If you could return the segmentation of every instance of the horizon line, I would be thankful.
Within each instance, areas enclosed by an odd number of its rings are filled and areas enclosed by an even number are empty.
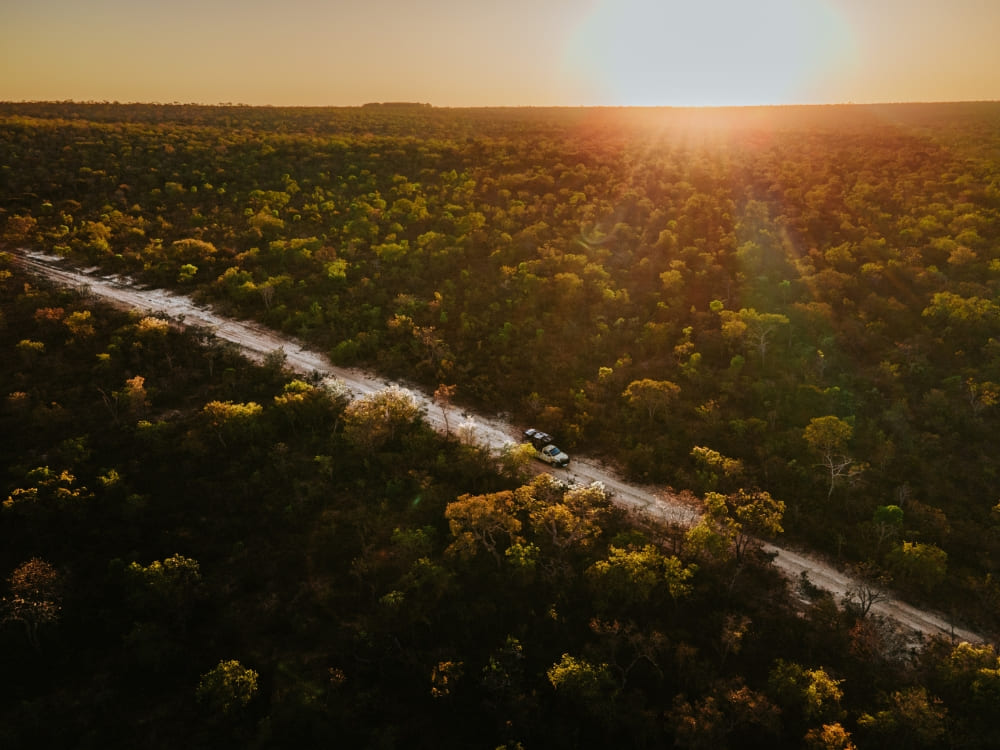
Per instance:
[[[232,108],[286,109],[359,109],[380,107],[419,108],[460,110],[487,109],[594,109],[617,110],[732,110],[839,107],[867,107],[890,106],[1000,103],[1000,98],[989,99],[889,100],[866,102],[845,101],[827,102],[737,104],[706,105],[702,104],[643,104],[639,105],[621,104],[488,104],[466,105],[439,105],[429,102],[411,101],[371,101],[358,104],[253,104],[242,102],[217,102],[137,100],[126,101],[103,99],[42,99],[0,100],[0,105],[38,104],[68,105],[161,106],[178,106]]]

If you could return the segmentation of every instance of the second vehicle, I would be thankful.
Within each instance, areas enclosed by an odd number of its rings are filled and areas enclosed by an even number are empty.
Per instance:
[[[567,468],[570,459],[568,455],[553,444],[553,438],[548,434],[530,427],[524,434],[525,441],[531,444],[534,449],[538,458],[546,463],[559,468]]]

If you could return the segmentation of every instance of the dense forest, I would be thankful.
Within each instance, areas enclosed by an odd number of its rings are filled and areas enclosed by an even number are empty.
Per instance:
[[[0,329],[3,455],[0,572],[6,579],[0,649],[6,675],[0,737],[5,746],[38,745],[264,746],[337,741],[362,747],[807,746],[992,747],[1000,741],[989,721],[1000,699],[1000,664],[992,647],[932,642],[918,652],[868,607],[887,586],[993,634],[1000,629],[1000,501],[994,436],[1000,416],[1000,103],[698,110],[510,109],[451,110],[415,105],[312,109],[54,103],[0,105],[0,236],[6,250],[30,247],[183,291],[306,340],[343,364],[362,364],[429,389],[454,385],[454,400],[553,432],[565,447],[603,457],[637,480],[667,484],[706,498],[706,520],[693,530],[654,528],[622,515],[599,488],[570,487],[430,430],[400,392],[380,404],[349,402],[335,384],[296,379],[277,357],[256,368],[203,334],[101,306],[23,275],[10,255],[3,257]],[[778,532],[823,551],[870,582],[839,603],[808,585],[787,591],[754,539]]]

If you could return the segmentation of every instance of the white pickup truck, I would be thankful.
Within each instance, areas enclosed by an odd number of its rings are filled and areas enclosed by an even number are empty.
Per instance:
[[[531,444],[534,449],[538,458],[544,462],[559,468],[567,468],[570,459],[568,455],[553,444],[553,438],[548,434],[538,430],[531,428],[524,432],[525,441]]]

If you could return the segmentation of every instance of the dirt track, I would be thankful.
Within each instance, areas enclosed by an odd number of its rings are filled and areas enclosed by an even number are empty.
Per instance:
[[[284,350],[289,369],[306,374],[314,372],[342,380],[356,396],[379,391],[392,383],[359,370],[335,367],[324,355],[307,349],[292,338],[279,335],[256,324],[228,319],[196,304],[188,298],[159,289],[141,288],[122,278],[97,276],[93,269],[81,271],[67,267],[61,257],[24,251],[18,255],[25,267],[60,284],[85,290],[99,297],[146,312],[167,316],[185,325],[199,326],[212,332],[219,338],[236,344],[250,357],[259,360],[276,350]],[[662,520],[689,525],[699,518],[699,510],[681,502],[667,490],[630,484],[596,462],[577,456],[566,470],[552,469],[551,473],[567,480],[585,484],[600,482],[613,491],[615,502],[634,511],[646,513]],[[794,582],[804,570],[813,585],[831,592],[839,599],[855,584],[852,580],[832,566],[808,554],[768,544],[764,549],[775,556],[775,564]],[[954,626],[942,615],[918,609],[898,600],[887,599],[873,605],[872,612],[894,619],[905,627],[924,635],[945,634],[959,641],[984,642],[984,638],[976,633]],[[453,430],[463,422],[474,422],[474,438],[496,450],[517,439],[519,431],[498,419],[471,415],[452,410],[447,420]],[[423,408],[428,422],[443,432],[446,422],[444,414],[428,395],[409,389]]]

